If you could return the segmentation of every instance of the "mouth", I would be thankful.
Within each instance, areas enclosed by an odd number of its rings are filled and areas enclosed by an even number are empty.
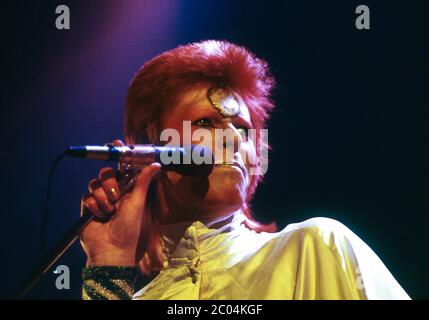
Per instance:
[[[222,162],[220,163],[215,163],[215,166],[224,166],[236,168],[240,170],[242,172],[243,176],[247,176],[246,175],[247,170],[239,163],[237,162],[228,163],[226,162]]]

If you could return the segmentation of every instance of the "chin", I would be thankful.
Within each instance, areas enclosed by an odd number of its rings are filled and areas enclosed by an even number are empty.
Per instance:
[[[246,195],[246,188],[242,179],[235,179],[231,177],[219,179],[216,176],[216,179],[209,179],[209,189],[204,199],[204,205],[213,209],[217,211],[224,211],[229,212],[233,210],[237,210],[241,208],[245,201]]]
[[[204,203],[208,206],[216,206],[220,207],[222,206],[231,208],[232,207],[236,208],[240,208],[244,202],[244,197],[241,192],[235,189],[231,189],[227,190],[217,191],[210,192],[204,200]]]
[[[215,168],[209,176],[203,179],[184,177],[173,172],[168,174],[170,190],[169,194],[173,195],[174,203],[187,208],[187,210],[191,211],[200,216],[209,216],[226,214],[237,210],[241,208],[245,202],[247,189],[247,184],[243,174],[239,171],[235,169],[223,168]]]

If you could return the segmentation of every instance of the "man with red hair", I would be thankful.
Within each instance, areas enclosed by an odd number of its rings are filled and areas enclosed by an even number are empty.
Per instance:
[[[189,124],[193,144],[205,144],[212,150],[216,160],[212,171],[208,177],[188,177],[172,171],[162,170],[158,162],[141,169],[131,192],[122,194],[114,172],[111,168],[102,168],[98,178],[89,183],[89,195],[83,199],[83,208],[96,214],[99,219],[90,223],[82,234],[81,241],[88,258],[83,274],[83,299],[400,299],[410,299],[405,292],[372,250],[349,229],[337,221],[326,218],[315,218],[296,224],[292,224],[277,233],[275,224],[263,225],[253,219],[248,205],[264,172],[261,168],[268,163],[263,151],[267,149],[267,142],[259,138],[273,107],[270,96],[274,81],[269,73],[267,64],[244,48],[224,41],[205,41],[182,46],[161,54],[145,64],[136,74],[129,87],[125,107],[125,138],[127,144],[166,144],[165,134],[169,129],[179,133],[181,146],[186,138],[185,124]],[[135,276],[141,273],[153,279],[142,288],[135,287]],[[220,142],[206,137],[215,137],[221,131],[223,135]],[[123,145],[118,139],[114,145]]]

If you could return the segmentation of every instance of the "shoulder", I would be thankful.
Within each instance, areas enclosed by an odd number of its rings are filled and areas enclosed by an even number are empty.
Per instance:
[[[289,224],[281,230],[273,233],[265,232],[261,232],[259,233],[249,229],[247,233],[249,236],[246,241],[261,244],[275,244],[275,249],[280,249],[284,247],[290,247],[294,243],[301,246],[309,242],[316,243],[334,249],[345,241],[361,242],[361,240],[347,227],[342,223],[334,219],[323,217],[314,217],[298,223],[293,223]]]
[[[276,234],[276,236],[272,239],[273,243],[280,254],[297,256],[295,257],[308,258],[315,263],[324,263],[328,262],[334,265],[338,265],[345,269],[348,264],[356,265],[358,256],[365,256],[374,255],[370,247],[345,225],[341,222],[334,219],[323,217],[316,217],[297,223],[290,224]]]
[[[344,224],[336,220],[323,217],[315,217],[299,223],[290,224],[276,234],[276,246],[285,254],[293,252],[289,256],[296,256],[300,263],[305,262],[317,267],[321,272],[329,270],[323,274],[335,274],[337,278],[342,277],[347,279],[346,283],[352,283],[358,292],[368,299],[409,299],[409,297],[373,250],[369,246]],[[329,281],[337,281],[331,277]]]
[[[286,226],[281,232],[288,232],[293,230],[296,231],[303,231],[307,230],[307,231],[311,230],[323,233],[337,232],[341,231],[342,233],[345,229],[349,230],[344,224],[334,219],[325,217],[314,217],[298,223],[293,223]]]
[[[280,231],[273,233],[262,232],[258,233],[251,231],[245,241],[247,243],[246,248],[252,248],[251,252],[262,250],[278,257],[278,260],[300,260],[299,257],[312,257],[317,260],[322,257],[326,262],[329,258],[333,263],[338,263],[343,264],[344,259],[348,256],[353,256],[355,249],[359,250],[367,245],[342,223],[334,219],[322,217],[315,217],[298,223],[293,223],[288,225]]]
[[[246,243],[246,248],[251,248],[253,252],[263,249],[271,254],[287,260],[294,256],[296,261],[304,257],[312,257],[312,261],[329,261],[334,264],[338,264],[344,267],[348,263],[355,263],[358,257],[369,256],[375,256],[371,248],[343,223],[335,219],[324,217],[314,217],[298,223],[289,224],[280,231],[273,233],[261,232],[263,233],[257,233],[253,231],[249,232],[249,236],[243,238]]]
[[[288,240],[291,238],[297,238],[304,239],[308,241],[319,242],[324,244],[332,249],[336,249],[340,244],[344,244],[344,241],[360,242],[361,240],[347,227],[342,223],[334,219],[323,217],[316,217],[309,219],[302,222],[290,224],[277,233],[278,240]]]

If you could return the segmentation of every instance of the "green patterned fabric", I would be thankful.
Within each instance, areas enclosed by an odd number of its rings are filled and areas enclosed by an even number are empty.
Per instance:
[[[84,267],[82,273],[83,280],[82,293],[82,298],[85,300],[128,300],[132,299],[137,273],[137,269],[133,267],[109,266],[92,266],[90,267]]]

